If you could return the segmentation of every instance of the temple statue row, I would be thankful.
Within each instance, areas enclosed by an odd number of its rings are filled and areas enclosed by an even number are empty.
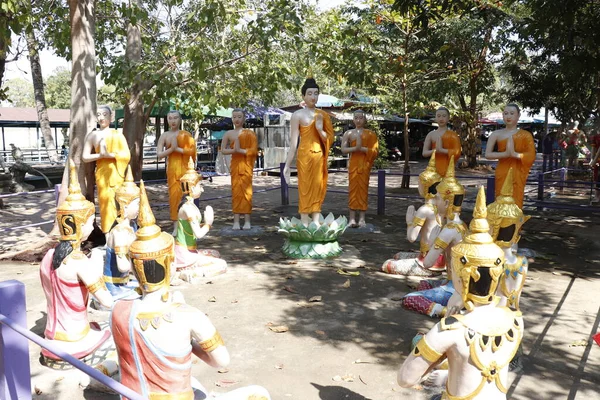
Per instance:
[[[217,368],[227,366],[230,356],[218,331],[205,314],[185,302],[180,292],[171,293],[168,288],[180,279],[189,282],[226,272],[227,264],[216,250],[198,250],[196,241],[207,234],[215,218],[210,205],[202,213],[194,202],[203,192],[200,175],[196,171],[196,146],[190,133],[179,129],[182,117],[175,111],[168,113],[169,131],[162,135],[158,144],[158,158],[167,157],[167,178],[172,234],[164,233],[156,224],[143,180],[136,186],[129,165],[130,153],[123,135],[110,129],[111,109],[102,106],[98,111],[99,128],[87,136],[82,156],[83,162],[94,162],[102,231],[106,236],[106,246],[86,252],[81,247],[94,228],[95,206],[82,195],[75,165],[70,161],[68,196],[55,210],[61,240],[41,261],[40,276],[47,303],[46,339],[54,341],[63,351],[83,359],[113,340],[119,359],[103,362],[98,369],[148,398],[187,399],[210,394],[191,375],[191,354]],[[505,399],[508,366],[518,352],[524,329],[519,303],[527,271],[527,258],[516,253],[521,227],[527,219],[522,212],[523,190],[535,153],[530,133],[516,128],[520,109],[510,104],[504,109],[505,128],[489,137],[487,158],[498,159],[496,201],[487,207],[483,188],[479,189],[471,222],[468,228],[460,216],[466,190],[455,177],[455,165],[460,155],[460,141],[457,134],[447,128],[449,113],[444,107],[436,110],[437,129],[427,136],[423,155],[430,155],[429,165],[419,177],[419,192],[425,203],[417,209],[411,205],[406,212],[407,238],[412,243],[420,237],[419,253],[398,253],[382,265],[382,272],[430,278],[421,281],[417,291],[406,295],[401,303],[404,308],[442,319],[431,331],[414,339],[414,348],[398,372],[398,383],[408,387],[420,382],[424,376],[446,384],[442,399]],[[321,223],[320,213],[327,189],[327,159],[334,136],[330,117],[316,107],[320,89],[312,77],[307,79],[301,91],[306,107],[292,114],[290,147],[284,170],[285,179],[289,181],[292,160],[297,157],[300,218],[304,226]],[[233,229],[251,229],[252,175],[258,144],[254,132],[243,129],[244,111],[236,108],[232,114],[234,128],[223,136],[222,152],[232,156],[231,170],[234,222]],[[365,128],[366,116],[362,110],[354,113],[355,128],[343,133],[341,150],[349,155],[349,190],[350,226],[365,227],[370,172],[378,153],[378,135]],[[220,396],[224,399],[271,399],[263,387],[249,386]],[[96,308],[111,310],[110,330],[88,320],[87,306],[91,295]],[[48,363],[59,361],[58,356],[44,349],[41,354]],[[446,272],[446,279],[430,279]]]

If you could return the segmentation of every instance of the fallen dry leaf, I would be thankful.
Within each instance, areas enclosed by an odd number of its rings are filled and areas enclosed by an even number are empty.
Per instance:
[[[287,261],[286,264],[291,265],[297,264],[299,262],[295,261]]]
[[[285,333],[285,332],[289,331],[289,327],[288,327],[284,325],[279,325],[277,326],[269,326],[269,329],[274,332],[277,333]]]
[[[223,369],[219,369],[217,372],[222,374],[230,372],[229,371],[229,369],[225,368],[221,368]]]
[[[277,364],[279,365],[275,365],[275,369],[279,369],[279,370],[283,369],[284,365],[282,364]]]
[[[261,239],[259,237],[255,237],[251,239],[254,241],[258,241]]]
[[[575,341],[568,346],[570,347],[574,347],[587,346],[588,342],[589,341],[585,339],[581,339],[576,341]]]
[[[317,296],[313,296],[307,301],[312,302],[321,302],[322,300],[322,296],[318,295]]]
[[[341,275],[352,276],[359,276],[361,272],[357,271],[348,271],[344,269],[341,268],[336,271],[336,272]]]
[[[284,290],[291,293],[297,294],[298,292],[294,287],[290,286],[287,286],[287,285],[283,287],[283,291]]]
[[[240,302],[236,299],[231,302],[232,303],[234,304]]]
[[[215,296],[213,296],[209,298],[208,301],[209,302],[215,302],[217,301]]]
[[[552,274],[555,275],[559,275],[559,276],[563,274],[557,271],[553,271]]]
[[[213,281],[207,281],[206,284],[213,284]]]
[[[233,380],[220,380],[214,383],[218,387],[228,387],[238,383],[237,381]]]
[[[350,279],[347,279],[343,285],[341,285],[345,288],[350,288],[351,284]]]
[[[351,363],[354,364],[372,364],[372,362],[371,361],[367,361],[359,359],[356,360]]]
[[[326,332],[321,330],[316,330],[315,333],[321,336],[326,336]]]
[[[337,375],[333,377],[332,380],[338,382],[342,381],[342,377],[338,375]]]

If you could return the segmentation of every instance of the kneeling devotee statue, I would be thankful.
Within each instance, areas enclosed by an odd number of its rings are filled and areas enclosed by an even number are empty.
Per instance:
[[[442,179],[435,169],[435,150],[426,168],[419,176],[419,194],[425,199],[425,203],[415,212],[414,206],[409,206],[406,214],[407,232],[407,240],[412,243],[420,236],[420,253],[406,252],[398,252],[393,259],[385,261],[381,268],[383,272],[400,275],[433,276],[438,273],[424,267],[423,262],[434,239],[433,235],[438,233],[443,222],[441,217],[445,215],[445,203],[436,194],[438,185]],[[445,266],[444,255],[440,255],[432,267],[441,268]]]
[[[180,112],[176,110],[168,111],[167,119],[170,130],[161,135],[157,144],[157,156],[158,160],[167,157],[166,170],[169,198],[170,218],[173,222],[173,229],[176,229],[178,218],[178,207],[181,201],[182,195],[181,186],[179,180],[184,174],[187,168],[187,163],[190,157],[196,162],[197,154],[196,142],[190,132],[179,129],[182,121]]]
[[[172,236],[161,231],[155,223],[155,218],[149,205],[143,182],[140,182],[141,194],[139,222],[141,226],[136,233],[137,238],[130,247],[130,254],[134,267],[134,273],[139,282],[142,295],[141,299],[126,299],[116,302],[111,317],[111,327],[118,355],[121,383],[149,399],[193,400],[195,395],[191,377],[192,353],[213,367],[222,368],[228,365],[230,358],[221,336],[204,313],[182,301],[181,296],[176,297],[169,293],[170,268],[174,257]],[[255,386],[239,389],[224,395],[223,399],[270,399],[268,392],[262,387]],[[206,399],[209,394],[201,388],[198,397]]]
[[[443,254],[445,259],[448,273],[448,279],[440,280],[425,279],[420,282],[416,292],[409,293],[402,298],[401,304],[404,308],[433,317],[442,317],[447,315],[447,303],[455,291],[451,278],[451,251],[453,247],[462,241],[467,230],[467,226],[460,217],[461,210],[465,192],[464,188],[454,176],[454,156],[451,156],[446,175],[437,188],[437,194],[445,204],[447,210],[446,222],[434,241],[432,246],[423,262],[425,268],[434,268],[439,256]]]
[[[521,293],[524,286],[528,268],[528,257],[517,255],[513,250],[513,246],[517,244],[520,238],[520,231],[522,226],[530,217],[524,215],[523,211],[518,207],[513,196],[513,171],[511,167],[501,189],[500,194],[493,203],[489,205],[487,218],[490,225],[490,233],[494,241],[504,252],[505,257],[504,272],[501,278],[497,294],[501,299],[499,304],[518,311]]]
[[[113,115],[111,108],[107,106],[100,106],[97,111],[98,123],[101,129],[95,129],[86,136],[81,158],[85,163],[95,162],[95,180],[97,188],[101,222],[101,229],[104,234],[108,233],[117,217],[117,211],[114,199],[115,192],[124,180],[127,166],[130,160],[130,151],[124,135],[116,130],[110,129],[110,125]]]
[[[112,308],[113,300],[105,285],[102,273],[102,254],[98,251],[93,251],[90,258],[81,251],[81,243],[92,233],[95,216],[94,204],[86,200],[81,192],[76,169],[71,160],[70,165],[68,195],[63,203],[58,206],[56,212],[58,225],[60,232],[60,241],[56,248],[49,250],[42,260],[40,268],[41,283],[47,302],[47,315],[44,336],[60,347],[63,351],[81,359],[89,355],[101,346],[110,336],[110,331],[100,329],[99,325],[88,321],[87,307],[90,293],[103,307]],[[57,356],[43,348],[42,355],[51,360],[61,360]]]
[[[129,285],[130,280],[131,262],[129,258],[129,247],[136,237],[135,233],[137,229],[137,219],[139,211],[140,194],[140,190],[134,182],[130,166],[128,167],[125,181],[116,192],[115,199],[119,210],[120,216],[115,222],[113,227],[106,236],[107,240],[106,252],[104,268],[104,278],[107,288],[115,300],[133,295],[137,297],[134,286]]]
[[[316,108],[319,95],[319,87],[313,77],[309,75],[301,89],[302,97],[306,107],[296,111],[292,114],[290,128],[291,132],[290,145],[284,169],[284,177],[287,183],[290,183],[292,161],[297,152],[296,164],[298,175],[298,208],[302,223],[306,228],[311,221],[319,225],[321,209],[327,190],[329,150],[334,140],[334,132],[330,117],[327,113]]]
[[[209,231],[214,219],[214,214],[211,206],[207,206],[204,213],[204,225],[200,225],[202,221],[202,214],[194,202],[194,200],[199,198],[203,192],[201,177],[194,169],[194,162],[190,158],[187,172],[180,179],[181,186],[184,196],[179,207],[178,216],[178,223],[175,234],[175,259],[174,264],[176,272],[175,276],[189,283],[195,283],[198,278],[215,276],[227,272],[227,262],[220,258],[220,253],[215,250],[198,250],[196,240],[205,236]]]
[[[486,218],[485,193],[482,186],[478,193],[473,219],[470,224],[470,228],[463,241],[452,248],[452,278],[457,292],[461,297],[466,307],[466,312],[444,318],[422,337],[401,367],[398,373],[398,383],[403,387],[410,387],[419,383],[423,376],[442,362],[448,359],[448,379],[441,399],[476,399],[494,400],[506,399],[508,380],[508,367],[519,346],[523,336],[523,320],[521,313],[498,305],[499,299],[495,293],[504,269],[504,253],[493,241]]]
[[[239,220],[241,215],[244,215],[244,221],[243,230],[251,229],[250,217],[252,210],[252,199],[253,191],[252,182],[254,166],[258,152],[258,145],[256,134],[251,130],[247,129],[243,129],[245,118],[244,110],[237,108],[232,111],[232,120],[234,129],[226,132],[222,140],[222,148],[221,152],[226,155],[231,155],[230,173],[231,177],[232,199],[232,210],[234,214],[234,221],[232,229],[237,230],[241,229]]]
[[[368,207],[368,192],[371,168],[378,154],[378,138],[376,134],[370,130],[365,129],[366,119],[365,112],[361,110],[355,110],[353,118],[355,128],[348,131],[343,135],[341,149],[344,154],[350,154],[348,170],[349,178],[349,226],[353,228],[365,226],[365,214]],[[358,225],[356,222],[356,211],[359,211],[359,218]]]

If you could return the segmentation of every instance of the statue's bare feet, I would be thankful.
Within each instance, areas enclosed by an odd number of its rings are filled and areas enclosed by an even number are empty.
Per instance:
[[[241,230],[241,228],[239,222],[235,222],[232,227],[233,230]]]
[[[242,229],[245,230],[249,230],[251,229],[251,225],[250,222],[245,222]]]
[[[358,224],[358,227],[362,228],[366,227],[366,223],[365,220],[360,220]]]
[[[352,228],[355,228],[359,226],[357,225],[355,220],[353,219],[352,219],[348,222],[348,226]]]

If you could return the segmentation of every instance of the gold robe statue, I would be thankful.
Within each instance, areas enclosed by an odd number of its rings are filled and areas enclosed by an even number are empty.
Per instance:
[[[456,132],[451,130],[447,130],[441,137],[442,141],[442,145],[444,149],[448,150],[448,154],[444,154],[437,152],[435,157],[436,165],[436,169],[439,175],[443,177],[445,176],[451,156],[454,156],[454,160],[457,162],[461,155],[461,145],[460,138]],[[432,142],[432,151],[436,146],[436,142]]]
[[[329,150],[334,139],[334,133],[332,124],[329,115],[321,110],[315,110],[315,117],[318,112],[323,118],[323,129],[327,134],[327,138],[323,139],[316,128],[314,119],[308,126],[304,126],[300,125],[299,130],[300,139],[297,152],[297,163],[299,202],[299,214],[309,214],[321,212],[321,207],[326,195],[328,174],[328,158]]]
[[[500,195],[504,182],[511,167],[513,168],[514,177],[513,184],[513,197],[518,207],[522,209],[524,197],[524,190],[530,169],[534,162],[536,157],[536,151],[533,137],[530,132],[521,129],[512,136],[515,151],[522,154],[522,158],[518,159],[513,157],[501,158],[498,162],[495,172],[495,193],[496,197]],[[507,150],[508,139],[497,140],[496,145],[499,153]]]
[[[231,164],[230,168],[231,174],[232,196],[232,211],[236,214],[250,214],[252,210],[252,197],[253,193],[252,184],[253,170],[258,151],[258,144],[256,136],[252,130],[245,129],[240,132],[238,137],[240,149],[246,149],[246,154],[238,153],[233,153],[231,157]],[[235,146],[235,141],[231,141],[231,148]]]
[[[98,194],[98,199],[101,221],[101,230],[105,233],[109,232],[118,214],[116,209],[115,194],[116,190],[121,186],[124,181],[127,167],[130,160],[130,152],[124,135],[116,130],[110,130],[105,135],[103,140],[106,146],[107,152],[115,154],[115,158],[101,158],[96,161],[95,177]],[[100,143],[94,149],[95,153],[100,153]]]
[[[170,218],[173,222],[178,220],[178,210],[182,197],[182,191],[179,179],[185,174],[190,157],[192,157],[195,166],[197,156],[196,143],[190,132],[184,130],[180,130],[177,137],[177,147],[183,148],[183,154],[175,151],[169,154],[166,169],[169,196]]]
[[[378,140],[377,136],[374,132],[365,129],[362,134],[362,146],[368,149],[366,153],[360,151],[356,151],[351,154],[349,162],[349,208],[352,210],[359,210],[366,211],[368,207],[368,191],[371,168],[378,154]],[[352,147],[356,146],[356,139],[349,144]]]

